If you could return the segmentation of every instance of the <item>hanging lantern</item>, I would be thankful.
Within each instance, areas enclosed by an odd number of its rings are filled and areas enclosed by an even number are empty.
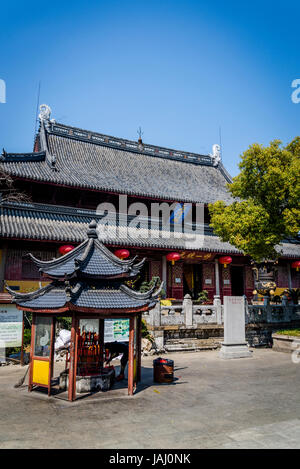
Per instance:
[[[291,267],[296,269],[296,271],[299,271],[300,267],[300,260],[296,261],[294,261],[291,265]]]
[[[129,250],[125,249],[119,249],[114,252],[114,254],[115,256],[122,260],[123,260],[129,257],[130,255],[130,254]]]
[[[173,266],[176,260],[177,262],[181,257],[182,256],[178,253],[176,252],[172,252],[167,254],[166,258],[169,262],[170,260]]]
[[[226,268],[228,264],[230,264],[232,262],[232,258],[229,256],[224,256],[219,258],[219,263],[224,265],[224,268]]]
[[[74,246],[72,245],[64,245],[59,247],[59,253],[63,255],[64,255],[73,250],[74,248]]]

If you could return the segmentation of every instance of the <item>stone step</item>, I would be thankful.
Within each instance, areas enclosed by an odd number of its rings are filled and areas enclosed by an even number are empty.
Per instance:
[[[220,341],[212,339],[169,339],[165,344],[165,350],[169,352],[176,351],[193,351],[210,350],[219,348],[221,340]]]

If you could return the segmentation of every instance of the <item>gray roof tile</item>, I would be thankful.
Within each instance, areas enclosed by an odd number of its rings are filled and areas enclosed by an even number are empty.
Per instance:
[[[230,177],[221,163],[217,167],[213,166],[212,160],[209,155],[201,155],[144,145],[142,151],[138,150],[137,143],[97,134],[98,140],[92,139],[93,133],[56,124],[46,129],[47,139],[40,140],[47,142],[48,147],[41,149],[46,153],[40,152],[34,162],[34,154],[15,157],[11,154],[3,154],[0,163],[4,170],[13,176],[83,188],[128,194],[178,201],[210,203],[220,199],[230,203],[232,199],[226,187]],[[55,162],[53,168],[49,163],[47,154],[54,156]]]
[[[97,214],[93,211],[71,208],[73,207],[60,207],[48,205],[19,203],[5,203],[0,208],[0,233],[2,238],[9,238],[56,241],[63,242],[81,243],[85,238],[87,226],[93,219],[98,219]],[[213,252],[239,254],[240,252],[233,246],[228,243],[224,243],[216,236],[215,236],[210,228],[206,227],[204,234],[199,234],[193,242],[181,239],[162,237],[156,238],[152,236],[145,239],[138,237],[135,232],[129,229],[128,232],[129,236],[124,238],[116,237],[113,229],[100,239],[102,241],[109,245],[114,245],[150,248],[190,250],[208,251]],[[300,256],[300,242],[283,242],[279,248],[282,252],[283,256],[295,258]],[[119,226],[120,233],[124,233],[125,227]]]

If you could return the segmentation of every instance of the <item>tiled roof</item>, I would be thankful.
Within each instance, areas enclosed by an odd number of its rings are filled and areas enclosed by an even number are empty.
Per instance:
[[[135,264],[135,258],[128,260],[122,260],[118,258],[111,252],[97,239],[96,222],[92,221],[89,225],[85,239],[77,248],[58,258],[48,261],[41,261],[31,256],[33,262],[39,267],[41,271],[50,275],[53,279],[51,283],[33,292],[25,293],[19,293],[6,286],[7,290],[12,296],[14,302],[21,307],[42,311],[66,308],[70,310],[78,309],[99,310],[127,310],[140,311],[154,307],[163,285],[157,289],[157,282],[148,292],[142,293],[133,290],[122,283],[132,275],[136,276],[143,263]],[[68,276],[65,274],[68,269]]]
[[[174,201],[208,203],[222,200],[229,203],[232,199],[225,186],[231,179],[221,162],[215,167],[213,158],[209,155],[202,155],[143,144],[123,139],[119,139],[55,123],[46,123],[42,122],[39,135],[41,153],[20,155],[5,153],[0,157],[0,166],[12,176],[33,180],[49,182],[67,186],[132,195],[136,195]]]
[[[0,234],[2,238],[30,239],[31,240],[81,243],[85,238],[87,225],[94,219],[99,220],[99,216],[93,211],[68,207],[62,207],[40,204],[16,203],[5,203],[0,208]],[[167,237],[168,233],[152,230],[147,238],[142,237],[132,228],[127,229],[125,225],[118,225],[117,237],[115,226],[111,227],[105,235],[100,236],[100,240],[109,245],[115,245],[148,248],[157,248],[169,250],[193,250],[223,253],[241,254],[236,248],[228,243],[224,243],[216,236],[208,226],[204,226],[204,233],[196,234],[194,241],[181,238]],[[296,258],[300,256],[300,242],[284,242],[279,248],[286,257]]]
[[[87,237],[79,246],[62,256],[52,260],[44,261],[37,259],[30,254],[32,260],[36,265],[40,271],[46,274],[52,278],[64,278],[78,276],[92,278],[107,278],[130,277],[135,277],[139,272],[143,262],[135,263],[135,258],[127,260],[122,260],[117,257],[98,240],[96,230],[97,224],[94,219],[89,225],[89,229],[86,233],[85,238]]]
[[[138,309],[146,307],[154,307],[159,290],[155,294],[150,293],[142,294],[133,291],[120,284],[113,282],[111,287],[104,285],[99,282],[92,285],[88,283],[76,283],[70,286],[65,282],[55,282],[34,292],[25,294],[19,293],[6,287],[11,294],[15,303],[22,307],[43,311],[43,309],[57,309],[67,307],[71,309],[73,306],[79,308],[124,310],[122,309]]]

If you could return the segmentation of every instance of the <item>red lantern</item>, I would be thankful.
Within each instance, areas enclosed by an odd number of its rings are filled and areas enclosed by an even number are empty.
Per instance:
[[[131,255],[130,254],[129,250],[125,249],[119,249],[114,252],[114,254],[115,256],[122,260],[127,258]]]
[[[64,255],[73,250],[74,248],[74,246],[70,245],[64,245],[59,247],[59,253],[63,255]]]
[[[226,268],[228,264],[232,263],[232,258],[229,256],[224,256],[219,258],[219,263],[224,265],[224,268]]]
[[[166,257],[167,260],[172,262],[172,265],[174,265],[175,261],[178,261],[181,257],[181,255],[179,253],[175,252],[170,252],[172,253],[168,253]]]
[[[299,271],[300,265],[300,260],[296,261],[294,261],[291,265],[291,267],[296,269],[296,271]]]

